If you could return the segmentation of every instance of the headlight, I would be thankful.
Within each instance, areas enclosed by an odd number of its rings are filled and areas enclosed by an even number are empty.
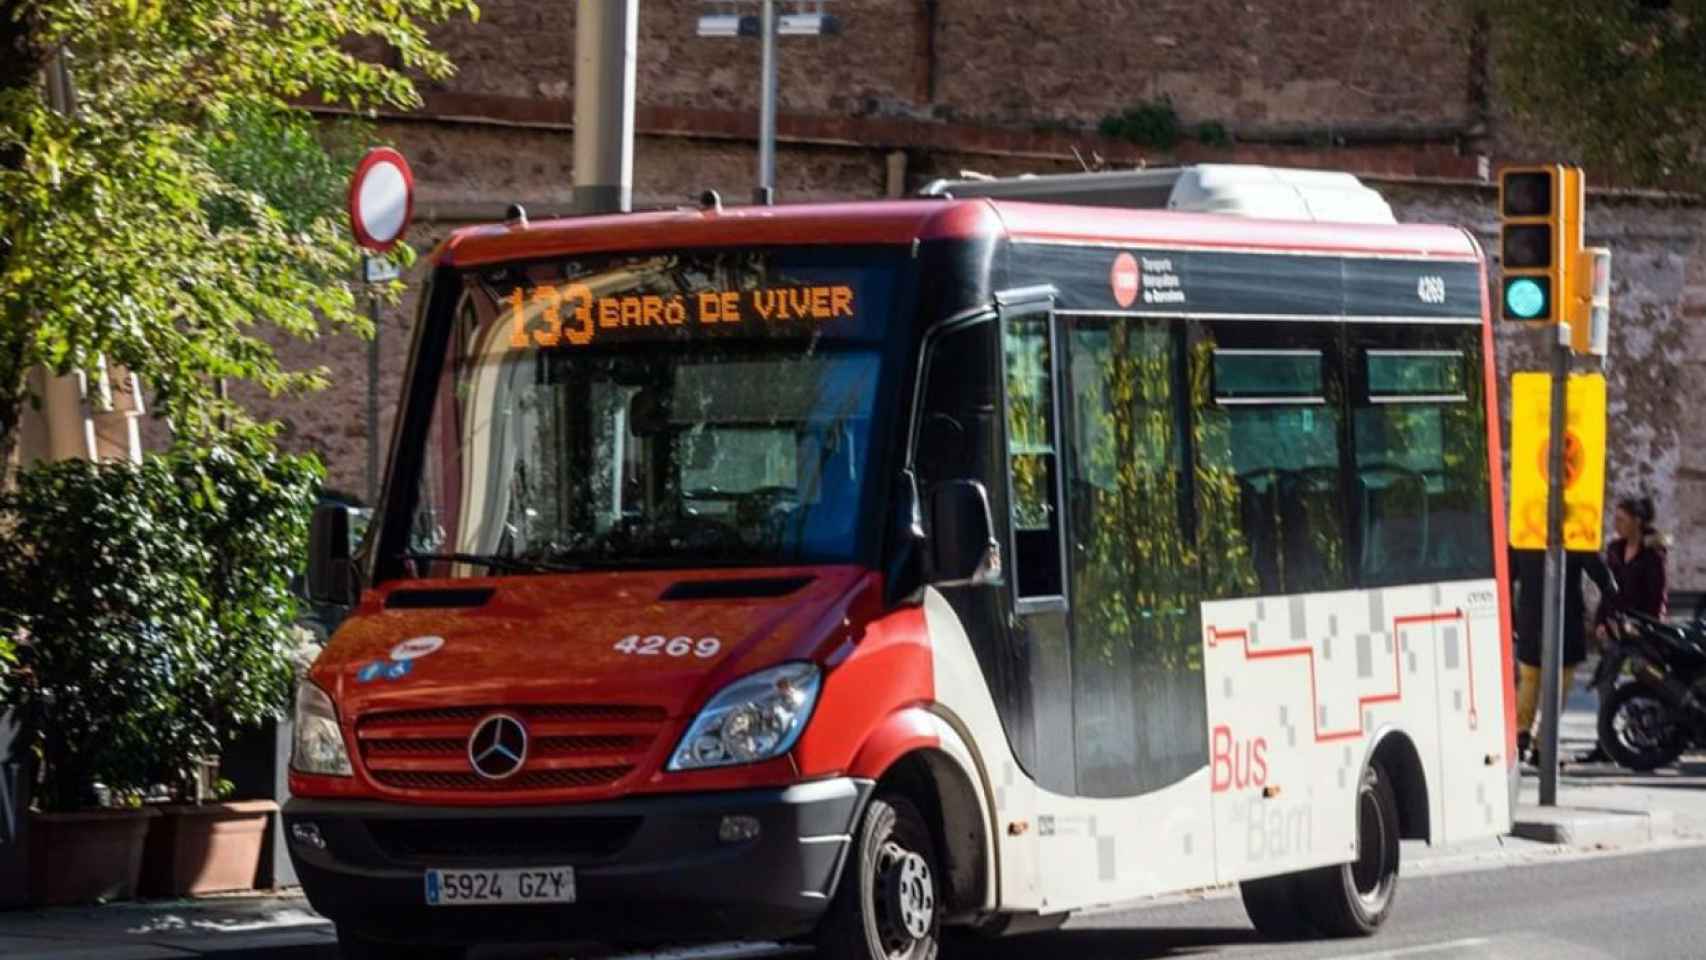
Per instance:
[[[297,772],[322,775],[351,776],[353,772],[338,720],[336,709],[330,697],[314,683],[306,680],[298,686],[294,717],[294,741],[291,765]]]
[[[677,771],[750,763],[778,757],[792,748],[806,724],[819,693],[821,676],[818,667],[809,663],[793,663],[755,673],[731,683],[711,699],[695,719],[675,751],[667,769]]]

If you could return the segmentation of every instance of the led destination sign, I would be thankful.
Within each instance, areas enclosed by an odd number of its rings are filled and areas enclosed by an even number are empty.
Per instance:
[[[740,333],[759,336],[808,333],[818,325],[856,315],[855,289],[849,284],[792,285],[741,290],[703,290],[665,295],[632,293],[598,296],[586,283],[516,287],[505,299],[511,346],[516,349],[586,346],[602,339],[666,339],[703,334]]]

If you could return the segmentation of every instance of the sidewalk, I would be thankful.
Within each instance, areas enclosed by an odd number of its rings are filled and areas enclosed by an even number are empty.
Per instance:
[[[1557,807],[1538,807],[1538,775],[1533,769],[1525,769],[1515,833],[1520,837],[1588,849],[1621,848],[1644,845],[1706,842],[1706,755],[1690,754],[1673,767],[1640,775],[1608,763],[1579,763],[1575,759],[1590,752],[1597,742],[1597,697],[1576,683],[1568,693],[1560,728],[1560,769]],[[1591,675],[1592,661],[1579,668],[1577,678]]]

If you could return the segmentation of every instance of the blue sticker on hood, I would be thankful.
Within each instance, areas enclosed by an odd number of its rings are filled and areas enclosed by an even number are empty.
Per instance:
[[[385,661],[374,661],[363,666],[356,675],[357,682],[363,684],[368,683],[379,677],[387,665]]]
[[[403,678],[412,671],[413,660],[404,660],[390,662],[385,668],[385,677],[389,680],[395,680]]]

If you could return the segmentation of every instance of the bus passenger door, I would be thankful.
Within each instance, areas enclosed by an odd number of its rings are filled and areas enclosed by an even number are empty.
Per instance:
[[[1058,318],[1064,380],[1062,387],[1069,585],[1073,601],[1071,628],[1073,750],[1076,770],[1073,810],[1084,813],[1083,869],[1060,872],[1055,885],[1078,902],[1099,902],[1193,886],[1213,880],[1213,847],[1199,607],[1202,595],[1200,561],[1194,548],[1184,330],[1174,318],[1064,314]]]
[[[1060,748],[1072,735],[1071,664],[1067,630],[1068,601],[1064,572],[1063,523],[1057,413],[1056,336],[1048,300],[1004,308],[1001,316],[1007,507],[1004,512],[1009,526],[1009,581],[1012,593],[1010,625],[1016,645],[1024,651],[1024,678],[1036,743],[1030,756],[1021,758],[1034,780],[1046,790],[1071,794],[1075,778],[1072,752]]]
[[[988,315],[932,332],[926,339],[923,378],[913,444],[913,463],[925,504],[939,485],[957,480],[975,480],[986,489],[1002,557],[1000,585],[961,584],[937,587],[953,616],[930,621],[937,701],[966,727],[985,767],[993,803],[1003,905],[1023,909],[1037,904],[1036,829],[1008,829],[1011,824],[1032,825],[1037,783],[1071,782],[1070,752],[1064,772],[1058,768],[1060,750],[1041,750],[1038,745],[1070,734],[1052,731],[1040,736],[1034,685],[1050,668],[1029,630],[1031,618],[1014,614],[1014,549],[1010,531],[1002,327],[997,316]]]

